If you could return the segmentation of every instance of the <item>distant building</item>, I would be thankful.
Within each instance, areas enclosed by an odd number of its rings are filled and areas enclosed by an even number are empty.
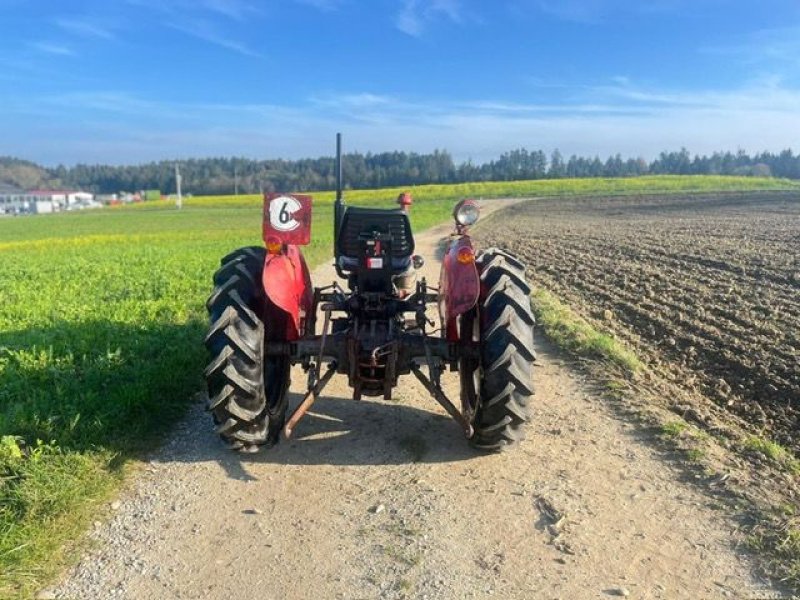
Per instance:
[[[0,214],[5,215],[9,215],[24,214],[30,212],[30,208],[36,199],[34,195],[6,184],[0,184]]]
[[[55,210],[70,210],[87,208],[98,206],[94,201],[94,195],[90,193],[80,191],[60,190],[34,190],[27,193],[37,196],[39,200],[52,202]]]
[[[6,184],[0,184],[0,214],[7,215],[32,214],[43,214],[61,211],[100,207],[99,203],[95,202],[93,195],[87,192],[73,191],[39,190],[23,191]]]

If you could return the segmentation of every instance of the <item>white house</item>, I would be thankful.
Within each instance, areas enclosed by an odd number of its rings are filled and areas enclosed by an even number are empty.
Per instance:
[[[78,191],[65,191],[43,190],[22,191],[6,184],[0,184],[0,214],[8,215],[25,214],[42,214],[55,212],[63,210],[69,210],[100,207],[100,204],[94,201],[94,196],[90,193]]]
[[[53,206],[53,211],[92,208],[99,206],[94,200],[94,195],[90,193],[80,191],[60,190],[34,190],[28,193],[36,196],[39,201],[51,202]]]
[[[35,201],[35,197],[28,192],[23,191],[6,184],[0,184],[0,214],[6,215],[23,214],[29,212],[31,206]]]

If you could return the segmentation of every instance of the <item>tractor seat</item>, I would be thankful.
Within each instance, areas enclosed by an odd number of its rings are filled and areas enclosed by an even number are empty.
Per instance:
[[[403,272],[409,268],[415,247],[410,223],[407,213],[400,209],[385,209],[365,208],[348,206],[345,211],[341,222],[337,244],[337,263],[342,270],[352,271],[359,267],[361,248],[359,238],[362,234],[369,234],[373,232],[392,235],[391,249],[391,265],[392,271]]]

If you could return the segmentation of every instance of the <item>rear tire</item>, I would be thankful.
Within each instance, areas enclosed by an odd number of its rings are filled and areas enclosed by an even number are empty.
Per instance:
[[[270,310],[262,283],[262,272],[266,255],[265,250],[259,247],[243,247],[222,258],[221,266],[214,275],[214,289],[207,303],[210,320],[210,327],[204,342],[212,358],[205,372],[209,398],[208,409],[212,414],[216,432],[231,448],[244,452],[256,452],[259,446],[276,444],[285,418],[290,363],[287,357],[265,357],[264,344],[268,338],[282,335],[286,330],[285,320],[282,316],[267,324],[262,321],[267,314],[285,315],[284,311]],[[268,327],[273,336],[267,334]]]
[[[529,405],[533,390],[532,378],[535,355],[533,347],[533,329],[535,321],[530,302],[530,287],[525,278],[525,267],[515,256],[497,248],[491,248],[479,254],[476,261],[480,270],[481,292],[479,303],[479,320],[480,364],[476,372],[478,401],[473,421],[474,433],[470,441],[471,445],[481,450],[491,452],[499,451],[524,439],[524,425],[529,419]]]

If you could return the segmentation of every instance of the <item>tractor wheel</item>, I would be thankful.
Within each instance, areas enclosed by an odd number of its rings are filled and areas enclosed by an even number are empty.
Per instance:
[[[535,356],[533,348],[533,329],[535,322],[529,297],[531,289],[525,278],[525,267],[516,257],[500,249],[491,248],[478,255],[477,262],[480,271],[481,289],[478,311],[478,337],[480,344],[480,363],[473,376],[475,394],[477,399],[473,421],[474,433],[470,441],[471,445],[485,451],[497,451],[524,439],[524,425],[529,419],[529,400],[533,393],[532,375]]]
[[[237,250],[222,259],[220,268],[214,275],[214,289],[207,303],[211,324],[204,342],[212,358],[205,372],[209,396],[208,409],[212,414],[217,433],[231,448],[244,452],[254,452],[262,445],[272,445],[276,443],[285,418],[290,365],[288,357],[265,357],[264,342],[272,337],[279,339],[286,330],[285,318],[281,316],[276,322],[263,323],[266,314],[286,315],[280,310],[268,310],[268,302],[262,286],[262,272],[265,259],[265,249],[258,247],[245,247]]]

